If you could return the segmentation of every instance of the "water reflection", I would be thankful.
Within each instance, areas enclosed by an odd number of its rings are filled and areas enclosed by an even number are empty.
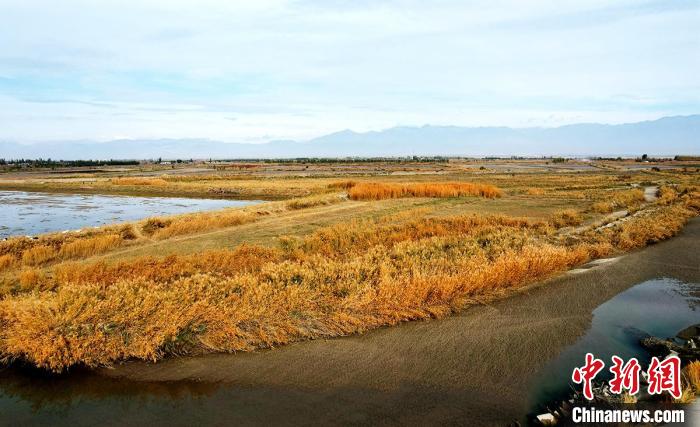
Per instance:
[[[569,391],[570,377],[572,370],[583,362],[586,353],[590,352],[608,364],[612,355],[617,355],[626,360],[635,356],[645,367],[650,357],[639,343],[640,339],[649,336],[668,338],[674,337],[681,330],[700,321],[700,283],[685,283],[671,278],[662,278],[643,282],[619,294],[601,305],[594,310],[590,329],[575,343],[562,351],[560,355],[542,369],[534,386],[532,395],[534,410],[539,405],[561,398]],[[605,370],[600,375],[601,380],[609,371]]]
[[[258,201],[238,200],[178,198],[162,197],[143,197],[100,195],[84,195],[24,192],[20,191],[0,191],[0,225],[0,237],[19,235],[33,235],[50,232],[79,229],[117,222],[132,221],[148,217],[220,209],[228,207],[238,207],[258,203]]]

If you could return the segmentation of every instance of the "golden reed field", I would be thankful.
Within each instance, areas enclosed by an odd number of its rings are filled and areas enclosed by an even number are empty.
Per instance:
[[[698,173],[637,173],[519,174],[486,172],[438,175],[364,176],[343,179],[342,175],[315,177],[259,177],[253,184],[248,176],[225,179],[162,176],[158,178],[124,177],[102,180],[95,186],[146,186],[175,191],[168,187],[194,183],[205,193],[210,188],[252,188],[278,195],[285,181],[290,183],[292,197],[243,208],[142,220],[74,234],[49,234],[36,239],[14,238],[0,243],[0,357],[6,361],[23,361],[58,372],[75,365],[102,366],[129,359],[158,360],[166,356],[218,352],[251,351],[303,340],[346,335],[412,320],[443,317],[474,304],[487,302],[596,258],[615,255],[671,237],[681,230],[686,221],[700,212]],[[693,365],[686,374],[697,388],[697,366]],[[646,187],[654,188],[654,200],[644,200]],[[301,197],[293,197],[300,187],[309,190]]]
[[[503,194],[500,189],[492,185],[467,183],[446,182],[444,183],[421,183],[399,184],[375,183],[364,183],[351,185],[345,184],[349,189],[348,196],[354,200],[379,200],[392,198],[415,197],[450,197],[477,196],[491,198],[499,197]]]

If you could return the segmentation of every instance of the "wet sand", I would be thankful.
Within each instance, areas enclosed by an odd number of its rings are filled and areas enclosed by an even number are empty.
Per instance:
[[[299,425],[320,424],[436,424],[503,425],[522,417],[533,407],[529,390],[544,366],[589,329],[594,309],[625,289],[650,279],[666,277],[688,282],[700,282],[700,219],[693,219],[679,236],[611,262],[599,262],[584,271],[578,270],[530,288],[519,294],[493,304],[469,308],[447,319],[412,323],[378,330],[359,336],[299,343],[268,351],[167,360],[157,364],[131,362],[98,372],[108,377],[152,383],[187,381],[219,384],[218,390],[198,404],[199,414],[192,414],[190,405],[178,405],[167,420],[168,424],[186,423],[190,420],[212,423]],[[165,422],[155,417],[150,422]]]

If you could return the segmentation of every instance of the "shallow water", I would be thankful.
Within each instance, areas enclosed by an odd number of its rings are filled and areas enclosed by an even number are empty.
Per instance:
[[[533,410],[538,410],[538,406],[565,397],[570,390],[571,374],[574,368],[583,365],[585,354],[589,352],[605,362],[606,366],[596,379],[604,379],[610,365],[612,355],[616,355],[625,360],[635,356],[645,370],[651,357],[639,343],[640,339],[649,336],[664,338],[671,338],[684,328],[700,322],[700,283],[685,283],[669,278],[660,278],[641,283],[617,295],[595,309],[590,329],[572,345],[566,348],[537,375],[538,379],[532,389]]]
[[[138,220],[149,217],[219,209],[229,207],[238,207],[258,203],[258,201],[213,199],[174,198],[168,197],[140,197],[86,194],[65,194],[13,191],[0,191],[0,238],[19,235],[33,235],[50,232],[79,229],[113,223]]]

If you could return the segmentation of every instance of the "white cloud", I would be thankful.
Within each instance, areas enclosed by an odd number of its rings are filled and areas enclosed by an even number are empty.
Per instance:
[[[384,1],[378,2],[244,1],[42,1],[0,2],[0,25],[3,41],[0,45],[0,138],[27,140],[132,137],[206,137],[225,140],[259,140],[263,135],[272,138],[305,138],[344,128],[363,130],[424,123],[466,125],[554,125],[577,121],[623,122],[674,114],[696,113],[700,100],[700,35],[700,8],[694,2],[584,1],[514,1]]]

